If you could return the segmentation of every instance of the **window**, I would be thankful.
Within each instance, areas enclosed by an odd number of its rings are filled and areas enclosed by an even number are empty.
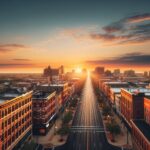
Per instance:
[[[11,122],[11,118],[9,118],[8,120],[8,124],[9,126]]]
[[[18,126],[18,121],[15,126],[17,130]]]
[[[14,118],[15,118],[13,114],[12,118],[12,122],[14,122]]]
[[[15,107],[15,109],[18,109],[18,104],[16,104]]]
[[[18,119],[18,114],[17,112],[15,120],[16,119]]]
[[[22,101],[22,107],[24,105],[24,101]]]
[[[7,114],[7,109],[5,109],[5,117]]]
[[[4,122],[2,122],[2,129],[4,129]]]
[[[2,118],[5,116],[4,109],[2,112]]]
[[[21,117],[21,110],[19,113],[19,117]]]
[[[11,127],[8,131],[8,135],[11,135]]]
[[[14,104],[12,107],[12,111],[14,111]]]
[[[9,147],[11,144],[11,139],[9,139],[8,144]]]
[[[8,110],[8,114],[11,113],[11,107],[9,107]]]
[[[5,122],[5,128],[7,125],[7,119]]]

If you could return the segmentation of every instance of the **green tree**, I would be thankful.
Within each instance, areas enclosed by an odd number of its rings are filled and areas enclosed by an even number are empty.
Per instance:
[[[104,105],[102,111],[103,115],[105,116],[110,115],[111,111],[110,107],[106,105]]]
[[[58,135],[59,133],[62,137],[63,136],[67,134],[69,134],[70,130],[71,129],[67,126],[66,125],[62,126],[58,131]]]
[[[115,122],[110,122],[106,124],[106,126],[107,130],[111,133],[112,137],[113,142],[115,140],[115,136],[119,134],[120,134],[121,130],[119,125]]]
[[[63,125],[64,124],[67,124],[71,121],[73,116],[72,117],[72,112],[70,111],[68,112],[67,112],[62,120]]]

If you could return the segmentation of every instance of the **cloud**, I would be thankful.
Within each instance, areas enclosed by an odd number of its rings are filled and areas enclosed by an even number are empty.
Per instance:
[[[146,14],[141,14],[129,17],[128,19],[127,17],[127,21],[131,23],[136,23],[150,20],[150,13],[144,13]]]
[[[27,46],[20,44],[0,44],[0,53],[2,53],[12,51],[18,49],[22,49],[27,48]]]
[[[118,64],[123,65],[145,65],[150,66],[150,53],[149,55],[147,54],[140,53],[136,52],[138,53],[130,53],[123,55],[121,55],[121,56],[108,59],[102,60],[90,60],[86,61],[87,64],[96,65],[105,64],[103,65],[107,64],[111,64],[114,65]]]
[[[20,67],[31,67],[35,65],[33,64],[28,64],[20,63],[22,64],[18,63],[13,64],[9,63],[1,63],[0,66],[2,68],[7,68]]]
[[[89,37],[94,40],[98,40],[103,42],[117,44],[138,44],[150,41],[150,13],[145,13],[143,14],[139,14],[130,16],[123,18],[118,21],[105,26],[102,29],[103,31],[90,32]]]
[[[18,61],[32,61],[29,59],[25,59],[15,58],[17,59],[13,59],[11,60]]]

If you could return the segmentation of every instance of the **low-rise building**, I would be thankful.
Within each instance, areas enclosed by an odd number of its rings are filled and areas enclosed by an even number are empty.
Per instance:
[[[131,120],[132,128],[132,136],[133,150],[150,150],[150,125],[149,125],[143,120],[133,120],[132,122]]]
[[[58,95],[61,95],[61,100],[60,98],[62,107],[67,101],[69,97],[73,94],[74,88],[71,84],[71,86],[67,83],[69,82],[65,82],[65,83],[50,84],[46,84],[40,85],[37,87],[37,89],[45,91],[53,90],[57,91],[55,92],[60,94]]]
[[[144,118],[146,122],[150,125],[150,97],[145,97],[144,100]]]
[[[149,91],[146,89],[139,89],[135,90],[131,89],[121,89],[121,114],[124,119],[128,124],[130,127],[132,132],[133,150],[150,150],[150,110],[150,100],[144,96],[147,94],[149,95],[149,93],[144,93]]]
[[[141,92],[137,91],[132,91],[129,89],[121,89],[121,112],[122,116],[126,122],[127,122],[130,127],[131,127],[131,123],[130,121],[134,119],[134,120],[137,119],[143,119],[144,117],[144,98],[145,94]]]
[[[33,134],[36,135],[46,135],[50,128],[51,127],[53,118],[56,116],[57,110],[56,111],[57,106],[56,95],[56,91],[52,90],[46,91],[42,90],[40,91],[36,91],[33,95],[32,102],[33,100]]]
[[[17,91],[10,91],[9,89],[9,92],[3,93],[0,96],[0,140],[0,149],[3,150],[8,150],[19,149],[19,148],[25,141],[31,137],[32,131],[32,91],[25,93],[20,93]]]

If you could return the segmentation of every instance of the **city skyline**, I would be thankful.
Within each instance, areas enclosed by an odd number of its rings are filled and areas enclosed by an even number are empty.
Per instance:
[[[150,7],[149,9],[150,2],[146,0],[121,1],[117,0],[109,2],[103,0],[99,1],[100,0],[89,1],[91,0],[81,1],[77,0],[75,1],[71,0],[57,1],[59,0],[51,1],[45,0],[44,2],[40,0],[22,1],[17,0],[11,1],[0,1],[0,58],[1,56],[0,65],[0,73],[8,72],[13,73],[19,72],[24,73],[24,72],[35,73],[42,73],[43,69],[44,68],[49,65],[56,67],[64,65],[67,71],[76,68],[94,68],[97,66],[104,66],[109,69],[121,68],[122,70],[129,69],[134,69],[138,71],[146,71],[150,66],[150,19]]]

